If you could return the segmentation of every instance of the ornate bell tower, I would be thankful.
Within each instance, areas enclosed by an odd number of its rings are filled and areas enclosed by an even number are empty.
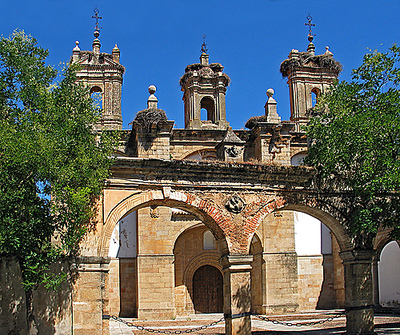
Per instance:
[[[341,64],[334,59],[332,54],[327,46],[325,53],[321,55],[315,55],[315,47],[313,43],[314,35],[311,28],[316,25],[311,22],[313,18],[309,15],[305,24],[309,26],[309,31],[308,38],[309,44],[306,52],[300,52],[294,49],[289,53],[289,58],[282,62],[280,69],[283,76],[288,78],[288,82],[290,94],[291,117],[291,121],[295,122],[296,127],[296,131],[302,131],[302,125],[306,125],[309,119],[312,108],[315,104],[320,94],[326,91],[333,83],[337,78],[342,69]]]
[[[80,70],[76,73],[77,79],[90,87],[90,92],[102,110],[102,116],[100,122],[96,125],[96,129],[115,130],[122,129],[121,100],[121,95],[123,76],[125,69],[119,62],[120,56],[120,51],[116,44],[111,54],[100,52],[101,44],[99,38],[100,32],[98,22],[103,17],[97,16],[99,12],[96,7],[94,11],[95,15],[93,17],[96,21],[92,51],[80,51],[79,44],[78,40],[72,54],[71,63],[80,65]]]
[[[185,74],[181,77],[180,82],[181,88],[183,92],[183,96],[185,115],[185,129],[226,129],[230,125],[226,120],[226,106],[225,101],[226,89],[230,82],[230,77],[223,72],[223,66],[218,63],[209,64],[209,56],[207,53],[207,49],[204,39],[201,50],[200,63],[188,65],[185,70]],[[203,119],[202,116],[202,109],[203,111]]]

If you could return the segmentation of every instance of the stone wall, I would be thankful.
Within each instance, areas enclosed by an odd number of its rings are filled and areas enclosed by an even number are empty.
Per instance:
[[[0,334],[28,334],[27,313],[26,296],[23,288],[21,271],[18,263],[15,258],[9,257],[2,257],[0,260]],[[33,291],[33,304],[34,322],[32,331],[36,331],[39,335],[63,335],[72,334],[71,293],[71,286],[70,282],[65,282],[55,291],[49,291],[41,285],[37,290]],[[61,270],[68,271],[69,267],[68,261],[62,264],[54,265],[55,270]]]
[[[19,265],[15,258],[7,257],[2,257],[0,260],[0,334],[19,334],[23,335],[27,333],[26,306],[26,299],[22,284],[22,278]]]

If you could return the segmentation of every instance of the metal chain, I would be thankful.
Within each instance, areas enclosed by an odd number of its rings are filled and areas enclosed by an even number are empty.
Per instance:
[[[200,331],[216,325],[224,320],[224,316],[217,321],[215,321],[209,324],[193,328],[181,330],[162,330],[153,328],[149,328],[138,325],[136,325],[132,322],[126,321],[116,316],[110,316],[110,318],[116,321],[124,324],[129,327],[132,327],[138,330],[146,331],[150,333],[167,334],[175,334],[192,333]],[[263,321],[270,322],[274,324],[278,324],[284,326],[291,327],[295,326],[297,327],[318,325],[333,321],[333,320],[342,316],[347,313],[344,311],[335,315],[322,320],[315,321],[309,322],[301,322],[293,323],[284,321],[280,321],[275,319],[271,319],[265,316],[257,314],[252,314],[257,318]]]
[[[323,320],[308,322],[303,322],[305,323],[300,322],[294,323],[283,321],[276,320],[268,318],[268,317],[256,314],[253,314],[254,316],[263,321],[270,322],[274,324],[277,324],[289,327],[297,326],[296,327],[308,326],[312,326],[322,324],[324,323],[333,321],[333,320],[342,316],[345,315],[346,311],[339,313],[331,317],[329,317]]]
[[[110,318],[114,320],[122,323],[130,327],[136,328],[137,330],[141,330],[146,331],[151,333],[168,334],[176,334],[191,333],[206,329],[208,328],[216,325],[224,320],[224,317],[207,325],[199,326],[199,327],[182,330],[163,330],[145,327],[136,325],[131,322],[127,321],[124,320],[116,316],[110,316]]]

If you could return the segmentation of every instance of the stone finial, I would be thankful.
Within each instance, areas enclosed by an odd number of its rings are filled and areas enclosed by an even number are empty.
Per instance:
[[[112,51],[113,61],[116,61],[114,62],[119,63],[120,57],[120,50],[117,45],[116,43]]]
[[[100,50],[101,44],[99,39],[97,38],[96,37],[93,41],[92,47],[93,45],[93,50],[94,54],[98,55],[100,54]]]
[[[295,58],[298,59],[299,57],[299,50],[295,49],[292,49],[288,57],[289,57],[289,59]]]
[[[324,55],[329,56],[333,56],[333,54],[330,50],[329,52],[329,46],[326,46],[325,50],[326,48],[326,50],[324,54]]]
[[[281,117],[278,115],[277,110],[277,103],[275,99],[273,98],[274,92],[275,91],[272,88],[268,89],[266,93],[268,97],[268,99],[265,105],[265,108],[266,122],[271,123],[281,123]]]
[[[156,96],[154,94],[156,91],[156,86],[152,85],[150,85],[148,89],[148,91],[150,94],[150,95],[147,102],[148,109],[155,109],[159,108],[157,106],[158,100]]]
[[[315,55],[315,46],[312,42],[312,40],[311,40],[307,48],[307,52],[308,52],[313,55]],[[309,38],[309,41],[311,36],[313,38],[311,35]]]
[[[208,66],[209,64],[209,55],[205,53],[202,53],[200,57],[200,61],[201,65]]]
[[[76,46],[73,48],[73,52],[72,61],[74,63],[78,61],[79,61],[80,55],[80,51],[81,51],[79,47],[79,41],[77,41],[75,42]]]
[[[77,41],[75,43],[76,45],[73,50],[74,52],[77,51],[79,52],[80,51],[79,44],[81,42]]]

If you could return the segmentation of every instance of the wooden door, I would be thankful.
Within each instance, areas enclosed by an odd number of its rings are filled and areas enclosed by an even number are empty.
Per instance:
[[[206,265],[197,269],[193,277],[193,298],[194,308],[196,313],[223,313],[223,280],[221,272],[216,268],[210,265]]]

